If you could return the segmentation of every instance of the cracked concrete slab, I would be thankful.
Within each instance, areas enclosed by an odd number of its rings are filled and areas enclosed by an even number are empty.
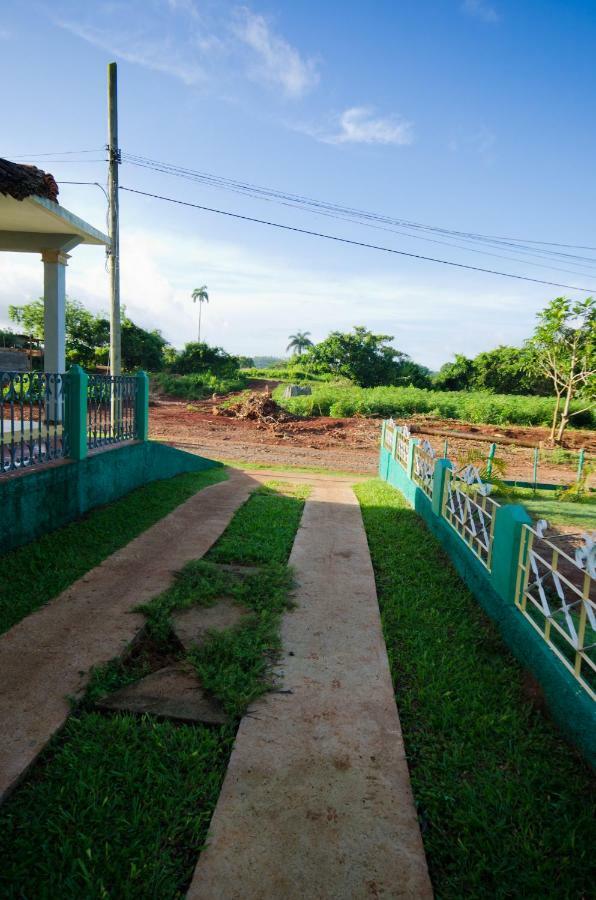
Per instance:
[[[135,683],[126,686],[98,700],[95,705],[101,711],[130,713],[140,715],[148,713],[158,717],[187,723],[224,724],[229,720],[220,704],[204,690],[192,666],[182,663],[163,668],[151,673]]]
[[[26,618],[0,637],[0,802],[11,791],[56,731],[62,727],[70,711],[69,697],[82,695],[86,687],[91,669],[121,655],[143,626],[144,617],[133,609],[170,586],[177,570],[190,561],[202,557],[224,531],[236,511],[260,483],[246,474],[231,470],[229,480],[205,488],[74,583],[58,597]]]
[[[297,607],[285,615],[282,628],[284,674],[280,692],[266,695],[241,722],[220,797],[213,816],[206,848],[201,853],[187,897],[194,900],[368,900],[372,897],[427,899],[432,895],[382,632],[373,572],[359,507],[348,483],[318,483],[306,505],[290,560],[299,583],[294,595]]]
[[[194,647],[201,647],[205,642],[210,631],[223,631],[238,625],[246,616],[250,614],[250,610],[237,604],[230,598],[223,597],[214,605],[209,607],[195,606],[174,612],[171,616],[172,629],[175,635],[185,649],[189,650]]]

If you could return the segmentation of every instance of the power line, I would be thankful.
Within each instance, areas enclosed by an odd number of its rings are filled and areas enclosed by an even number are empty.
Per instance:
[[[449,241],[417,234],[401,229],[392,228],[366,221],[361,221],[350,216],[337,214],[320,209],[313,209],[301,203],[294,203],[278,200],[279,204],[292,208],[296,208],[338,220],[349,222],[366,227],[404,236],[423,241],[464,250],[465,251],[504,260],[523,263],[553,271],[557,271],[582,277],[590,277],[595,274],[564,268],[544,262],[537,262],[527,257],[533,252],[540,253],[545,251],[532,251],[524,257],[507,255],[496,253],[476,247],[471,247]],[[197,182],[217,186],[200,178],[140,163],[132,162],[131,164],[167,174],[175,175]],[[273,198],[260,196],[253,193],[227,188],[237,193],[270,202]],[[596,265],[596,261],[585,261],[589,264]],[[539,259],[545,259],[541,255]]]
[[[152,169],[167,174],[199,181],[210,186],[247,194],[255,198],[308,207],[313,211],[355,216],[373,222],[425,231],[430,231],[463,240],[509,246],[520,252],[539,255],[549,254],[596,264],[596,260],[554,250],[548,250],[537,247],[528,247],[527,244],[541,244],[545,246],[573,247],[576,245],[558,244],[551,242],[498,237],[434,226],[364,211],[295,194],[263,187],[234,179],[199,171],[128,153],[123,153],[124,161],[139,167]]]
[[[241,220],[269,226],[284,230],[316,237],[350,245],[379,251],[468,270],[491,274],[503,277],[588,293],[592,293],[596,290],[538,279],[528,276],[494,270],[427,256],[410,252],[367,243],[261,219],[205,206],[132,188],[120,186],[120,190],[144,196]]]

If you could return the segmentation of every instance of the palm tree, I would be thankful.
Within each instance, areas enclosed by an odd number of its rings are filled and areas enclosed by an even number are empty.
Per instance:
[[[285,351],[295,350],[300,357],[303,350],[308,347],[313,346],[313,342],[309,338],[310,332],[308,331],[302,332],[297,330],[297,333],[289,336],[290,341]]]
[[[204,302],[208,303],[209,299],[207,285],[203,285],[199,288],[195,288],[191,295],[193,302],[199,301],[199,317],[198,338],[198,342],[201,343],[201,319],[202,305]]]

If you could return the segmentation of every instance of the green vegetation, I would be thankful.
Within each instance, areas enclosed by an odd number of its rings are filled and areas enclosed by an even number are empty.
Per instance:
[[[213,634],[207,644],[191,653],[190,657],[205,687],[221,701],[229,715],[239,716],[251,701],[268,689],[266,677],[271,658],[279,648],[278,630],[280,615],[287,606],[291,577],[286,565],[309,488],[272,482],[255,492],[238,512],[220,539],[203,559],[189,564],[182,571],[172,587],[141,608],[147,617],[150,634],[158,641],[168,640],[170,630],[170,614],[175,609],[186,608],[194,604],[211,605],[221,596],[228,596],[252,610],[253,615],[249,616],[235,629]],[[241,578],[218,567],[221,563],[258,567],[258,571]]]
[[[66,299],[66,356],[68,364],[78,364],[85,368],[93,368],[98,365],[107,365],[109,353],[109,321],[106,316],[95,314],[86,309],[82,303],[73,299]],[[167,343],[158,330],[148,331],[137,325],[128,318],[123,308],[121,324],[122,363],[125,370],[143,369],[155,371],[162,368],[164,363],[164,353]],[[42,298],[20,306],[9,306],[10,319],[21,326],[26,332],[36,338],[43,340],[44,334],[44,302]]]
[[[159,898],[163,900],[182,897],[192,875],[224,777],[233,738],[233,729],[160,723],[149,717],[138,719],[125,715],[105,717],[91,711],[70,717],[61,735],[52,743],[25,784],[9,800],[0,812],[3,851],[0,872],[0,894],[7,898],[37,897],[42,898]]]
[[[277,389],[274,396],[282,405],[295,414],[343,417],[358,415],[388,417],[407,417],[417,414],[423,414],[435,417],[464,420],[472,423],[534,425],[550,425],[553,413],[555,398],[492,394],[487,392],[453,392],[433,391],[410,387],[392,387],[360,388],[332,384],[315,386],[311,395],[291,398],[284,400],[282,396],[283,390]],[[577,426],[596,427],[596,414],[586,410],[574,420]]]
[[[596,531],[596,495],[588,493],[569,502],[557,495],[559,493],[552,490],[534,490],[530,488],[509,487],[506,496],[500,496],[498,491],[492,496],[501,503],[522,503],[535,520],[546,519],[550,525],[569,525],[576,526],[578,530]]]
[[[244,377],[239,373],[234,377],[222,378],[209,372],[200,374],[178,375],[166,373],[151,374],[151,383],[152,389],[157,390],[165,395],[190,401],[197,400],[210,396],[214,393],[223,394],[244,389],[246,382]]]
[[[233,742],[236,723],[220,728],[160,723],[150,716],[98,715],[91,706],[100,695],[134,681],[151,670],[156,653],[176,658],[183,655],[169,634],[170,611],[193,603],[210,604],[223,592],[246,604],[252,613],[235,629],[213,635],[205,647],[188,654],[206,687],[219,697],[233,717],[241,714],[249,703],[269,688],[268,673],[279,645],[278,629],[281,612],[287,607],[291,575],[286,566],[307,490],[273,483],[256,491],[238,512],[208,556],[185,567],[171,589],[144,606],[149,622],[150,647],[127,661],[116,661],[95,671],[85,699],[26,780],[0,810],[3,856],[0,874],[0,893],[4,897],[110,897],[171,899],[184,897],[217,800]],[[215,566],[215,561],[259,566],[259,572],[244,579]]]
[[[590,848],[593,830],[593,779],[585,764],[534,706],[524,690],[524,673],[505,649],[498,634],[460,580],[438,544],[398,492],[374,480],[357,486],[374,566],[385,637],[425,848],[436,895],[444,900],[459,900],[463,897],[542,897],[577,898],[590,896],[595,878]]]
[[[163,517],[202,488],[228,478],[224,468],[212,468],[202,472],[182,474],[171,479],[151,483],[132,492],[114,503],[95,509],[81,519],[54,531],[31,543],[4,554],[1,558],[4,571],[11,575],[0,583],[0,633],[4,632],[30,613],[46,603],[103,560]]]
[[[457,391],[489,391],[500,394],[535,394],[547,396],[552,394],[551,386],[545,377],[540,374],[528,371],[527,359],[523,351],[516,347],[500,346],[492,350],[483,352],[472,359],[460,354],[456,354],[454,361],[445,363],[433,379],[433,387],[438,390]]]

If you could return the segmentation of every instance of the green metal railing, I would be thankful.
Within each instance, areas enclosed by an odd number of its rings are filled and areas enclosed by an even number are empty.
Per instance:
[[[33,372],[28,373],[0,372],[0,477],[27,468],[35,468],[61,458],[83,460],[91,450],[134,440],[146,441],[148,437],[148,376],[143,372],[133,376],[88,375],[78,366],[73,366],[66,374]]]

